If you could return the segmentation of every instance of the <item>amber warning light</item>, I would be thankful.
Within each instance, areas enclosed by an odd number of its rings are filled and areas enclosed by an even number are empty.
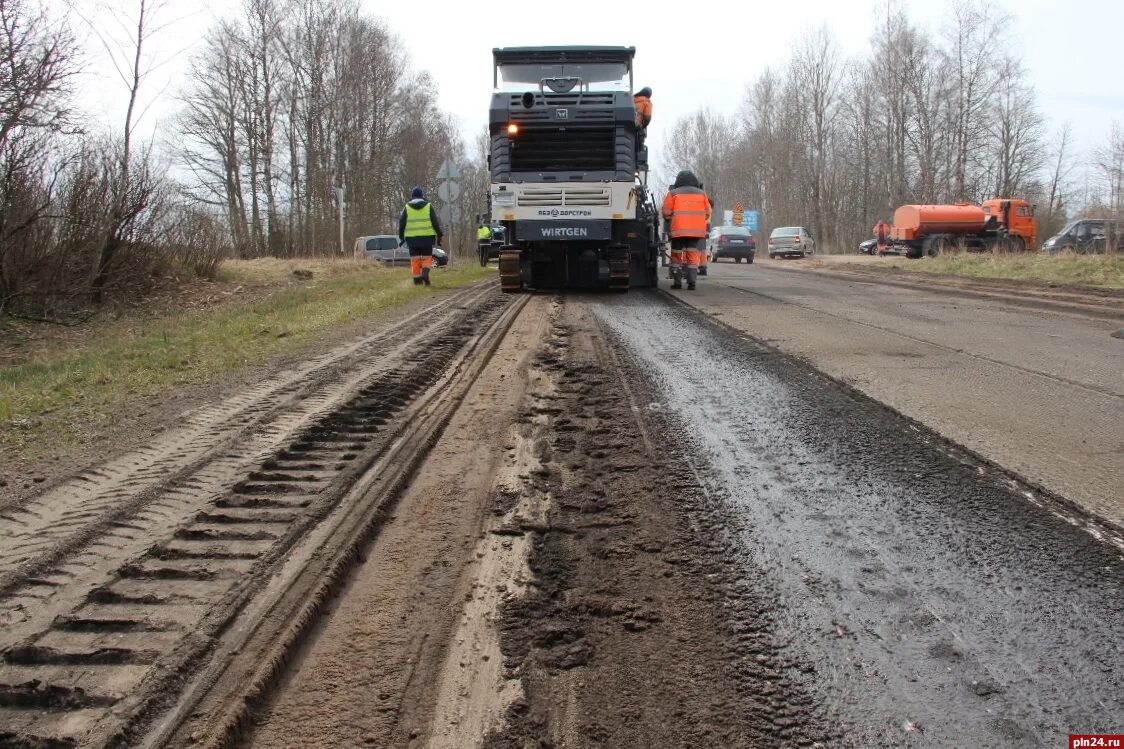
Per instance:
[[[514,136],[518,134],[519,130],[519,126],[515,123],[509,123],[507,126],[507,134],[510,136]]]

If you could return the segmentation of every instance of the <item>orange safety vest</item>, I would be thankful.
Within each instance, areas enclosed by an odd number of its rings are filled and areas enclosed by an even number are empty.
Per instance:
[[[705,192],[699,188],[686,186],[672,189],[664,199],[661,212],[664,218],[670,221],[669,234],[671,238],[704,238],[707,233],[707,227],[711,214],[711,204]]]
[[[634,104],[636,111],[636,125],[639,127],[645,127],[650,123],[652,116],[652,104],[650,98],[645,96],[636,95],[634,98]]]

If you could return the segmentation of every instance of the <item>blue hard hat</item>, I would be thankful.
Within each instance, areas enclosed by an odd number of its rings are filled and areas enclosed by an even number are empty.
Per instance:
[[[416,186],[412,188],[410,195],[411,199],[424,198],[424,192],[421,186]]]

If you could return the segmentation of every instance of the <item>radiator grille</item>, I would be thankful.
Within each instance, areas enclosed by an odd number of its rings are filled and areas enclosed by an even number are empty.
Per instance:
[[[510,145],[511,169],[518,172],[590,171],[614,171],[616,167],[616,138],[615,127],[602,128],[533,129],[524,130]]]
[[[561,207],[565,206],[600,207],[609,207],[612,203],[611,191],[607,188],[594,187],[588,188],[566,187],[568,188],[525,188],[519,192],[517,202],[519,206],[530,207]]]

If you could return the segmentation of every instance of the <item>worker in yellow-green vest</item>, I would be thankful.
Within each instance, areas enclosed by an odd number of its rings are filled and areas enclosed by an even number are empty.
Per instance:
[[[429,275],[432,264],[432,255],[434,247],[440,243],[443,233],[434,207],[425,199],[422,187],[414,187],[400,217],[398,236],[409,248],[411,272],[415,285],[430,285]]]
[[[482,267],[487,265],[491,250],[492,236],[492,231],[490,226],[487,222],[483,222],[477,232],[478,252],[480,263]]]

